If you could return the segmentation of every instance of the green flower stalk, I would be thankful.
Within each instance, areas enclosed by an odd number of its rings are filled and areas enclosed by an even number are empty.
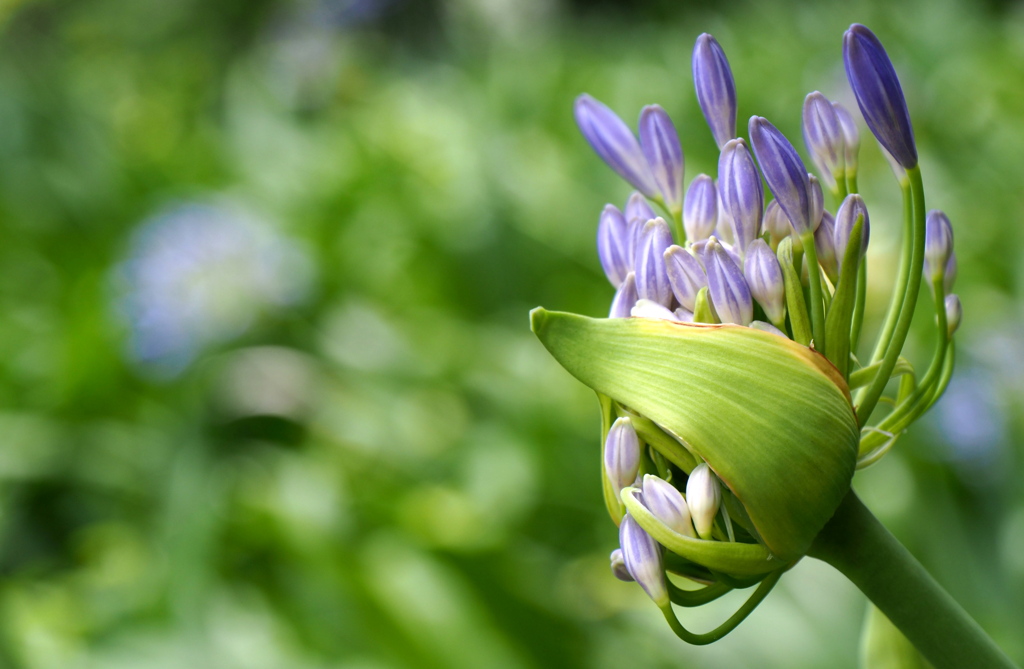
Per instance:
[[[744,139],[735,136],[735,87],[722,46],[706,33],[697,40],[693,69],[700,106],[720,149],[718,187],[710,175],[697,176],[681,202],[683,159],[675,129],[664,110],[652,105],[641,114],[639,142],[613,112],[585,94],[576,100],[576,116],[584,136],[601,158],[636,188],[623,213],[609,204],[601,215],[598,245],[601,266],[616,290],[608,319],[537,309],[531,313],[532,329],[559,364],[598,394],[602,417],[604,500],[611,518],[619,527],[619,547],[610,556],[615,576],[639,584],[664,614],[672,630],[687,643],[706,644],[721,639],[757,607],[787,570],[808,555],[828,562],[852,580],[935,667],[1008,667],[1014,665],[861,504],[850,488],[856,470],[876,462],[943,393],[955,363],[953,337],[963,314],[959,298],[951,293],[955,268],[952,225],[941,211],[925,215],[923,183],[909,114],[896,74],[880,42],[866,27],[854,24],[844,38],[845,69],[865,122],[892,158],[904,199],[904,247],[888,313],[870,357],[858,358],[857,349],[866,298],[867,202],[855,191],[859,135],[852,114],[815,91],[803,107],[803,135],[820,174],[811,175],[791,142],[765,118],[753,116],[748,126],[756,165]],[[902,352],[923,280],[934,296],[935,348],[925,374],[918,376]],[[713,631],[701,634],[686,629],[673,608],[703,605],[729,591],[758,586],[738,611]],[[881,418],[873,415],[895,376],[907,379],[882,406],[891,407]],[[834,216],[825,210],[819,177],[841,205]],[[765,209],[762,177],[775,197]],[[679,578],[702,584],[701,589],[679,587]],[[669,222],[656,216],[651,203],[663,209]]]

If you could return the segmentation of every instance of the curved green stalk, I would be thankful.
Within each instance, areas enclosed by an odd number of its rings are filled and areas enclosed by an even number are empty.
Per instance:
[[[733,588],[723,583],[713,583],[697,590],[684,590],[668,580],[668,585],[669,595],[672,603],[684,607],[696,607],[709,603],[718,599],[733,590]]]
[[[830,564],[857,586],[901,631],[936,669],[1011,669],[1016,666],[992,641],[978,625],[926,571],[898,540],[876,519],[851,490],[813,544],[809,555]]]
[[[876,405],[884,389],[890,374],[901,352],[910,328],[920,289],[924,257],[925,237],[925,202],[920,167],[916,166],[907,170],[913,202],[912,211],[913,224],[910,231],[911,255],[907,270],[905,289],[901,292],[899,283],[895,295],[903,293],[902,302],[897,319],[883,357],[879,374],[860,396],[860,402],[857,408],[857,416],[861,425],[865,425]]]
[[[706,645],[721,639],[734,629],[750,615],[769,593],[778,581],[784,570],[780,569],[771,573],[760,583],[755,591],[740,608],[730,618],[717,628],[704,634],[699,634],[691,632],[682,625],[676,616],[671,604],[666,604],[662,609],[663,614],[674,632],[684,641],[693,645]]]

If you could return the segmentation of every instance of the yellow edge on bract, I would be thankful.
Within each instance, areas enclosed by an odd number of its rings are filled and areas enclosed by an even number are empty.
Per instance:
[[[772,556],[765,547],[758,544],[712,541],[689,537],[676,532],[657,519],[636,497],[637,488],[624,488],[621,494],[621,498],[629,513],[646,532],[660,544],[669,550],[695,563],[716,571],[738,577],[761,575],[786,566],[786,563]]]

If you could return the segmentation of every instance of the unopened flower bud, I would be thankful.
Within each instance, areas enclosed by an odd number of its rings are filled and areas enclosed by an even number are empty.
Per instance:
[[[629,573],[655,603],[662,606],[670,605],[662,559],[661,546],[641,528],[628,513],[623,519],[620,525],[619,539],[625,565]]]
[[[641,228],[649,220],[656,218],[657,214],[650,205],[644,195],[638,191],[633,191],[627,201],[624,210],[624,216],[628,223],[633,224],[638,223]]]
[[[698,37],[693,53],[692,62],[693,78],[699,105],[719,149],[736,136],[737,103],[734,79],[727,59],[721,46],[711,34],[704,33]]]
[[[750,292],[740,267],[715,238],[711,236],[705,247],[704,260],[708,278],[708,286],[711,302],[719,319],[723,323],[749,324],[753,318],[753,305]]]
[[[630,419],[626,417],[620,417],[612,425],[605,440],[604,455],[604,466],[606,474],[616,494],[623,488],[632,485],[636,478],[639,471],[641,457],[639,439]]]
[[[613,286],[617,287],[621,285],[632,268],[635,257],[633,234],[620,210],[613,205],[609,204],[604,207],[599,220],[597,242],[599,259],[606,275]]]
[[[638,298],[651,300],[667,307],[671,304],[672,294],[665,266],[664,253],[673,243],[670,230],[664,219],[658,217],[645,223],[639,241],[635,263],[636,285]]]
[[[688,241],[693,242],[706,239],[714,233],[718,220],[718,193],[714,182],[710,176],[701,173],[691,182],[684,201],[683,218],[684,227]]]
[[[881,43],[871,30],[860,24],[853,24],[844,35],[843,51],[846,73],[865,121],[879,142],[904,168],[909,169],[917,166],[918,158],[912,125],[903,92],[893,65]]]
[[[687,503],[678,489],[668,482],[654,475],[646,474],[643,479],[642,487],[644,504],[656,518],[677,533],[696,538],[697,534],[694,529]]]
[[[694,309],[697,292],[703,287],[707,285],[707,279],[704,270],[697,258],[685,249],[676,245],[668,247],[664,254],[665,265],[671,290],[679,304],[691,311]]]
[[[625,565],[623,554],[621,548],[617,548],[610,553],[610,565],[613,575],[618,579],[625,582],[633,582],[634,580]]]
[[[746,246],[760,234],[764,205],[764,196],[760,175],[743,139],[733,139],[726,143],[721,153],[719,161],[719,193],[721,201],[732,222],[732,231],[735,244],[741,256],[745,254]]]
[[[679,307],[674,310],[674,312],[677,321],[683,323],[692,323],[694,320],[694,312],[683,307]]]
[[[779,206],[777,200],[773,200],[767,205],[763,220],[763,228],[769,235],[773,245],[777,246],[779,242],[793,232],[793,230],[788,218]]]
[[[721,503],[721,490],[717,477],[706,463],[702,463],[696,466],[688,477],[686,488],[686,498],[689,511],[698,535],[703,539],[710,539],[712,535],[712,528]]]
[[[952,337],[959,327],[962,317],[962,305],[958,295],[950,293],[945,298],[945,305],[947,324],[948,337]]]
[[[778,260],[767,244],[761,239],[756,239],[749,247],[745,262],[745,277],[751,294],[761,306],[770,320],[777,324],[784,322],[785,314],[785,290],[783,277]]]
[[[626,278],[618,289],[613,299],[608,318],[627,318],[631,316],[631,311],[638,299],[635,280],[635,275],[632,271],[627,274]]]
[[[649,105],[642,110],[638,125],[641,147],[654,180],[666,206],[673,211],[678,211],[682,204],[682,188],[684,169],[684,158],[680,142],[675,128],[668,114],[659,105]]]
[[[842,264],[852,231],[858,217],[863,217],[860,257],[863,257],[866,252],[870,235],[869,217],[867,209],[862,197],[858,194],[850,194],[845,198],[836,214],[834,235],[835,257],[839,272],[842,268]]]
[[[951,251],[949,259],[946,265],[944,280],[944,291],[946,294],[950,294],[954,286],[958,271],[958,263],[955,251]]]
[[[925,241],[925,274],[933,281],[944,273],[952,253],[953,247],[953,231],[948,217],[941,210],[932,210],[927,213]]]
[[[821,93],[816,91],[809,94],[805,99],[803,107],[802,122],[804,142],[820,174],[831,190],[837,191],[837,179],[844,179],[845,163],[845,142],[842,126],[833,104]]]
[[[678,320],[674,312],[661,304],[648,299],[640,298],[632,308],[630,315],[634,317],[658,319],[674,321]]]
[[[838,282],[838,267],[835,244],[835,220],[831,213],[824,210],[820,224],[814,235],[816,252],[819,263],[833,284]]]
[[[820,224],[821,219],[824,211],[824,198],[822,189],[819,180],[814,176],[809,174],[808,177],[810,201],[811,221],[811,226],[815,231]]]
[[[584,137],[601,159],[623,178],[650,198],[656,196],[658,191],[639,142],[627,125],[608,107],[591,96],[584,93],[577,98],[574,107],[574,113],[577,124]]]
[[[749,123],[749,132],[752,146],[769,188],[790,220],[793,227],[800,235],[813,231],[808,176],[807,170],[797,152],[787,138],[764,117],[753,116]]]
[[[854,117],[847,108],[837,102],[833,102],[833,107],[835,110],[842,129],[844,139],[845,151],[845,167],[848,172],[856,172],[858,164],[858,155],[860,144],[860,137],[858,128]]]

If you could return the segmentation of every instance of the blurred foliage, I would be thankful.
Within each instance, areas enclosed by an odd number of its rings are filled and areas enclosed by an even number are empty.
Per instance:
[[[821,564],[801,563],[750,621],[716,647],[692,648],[677,642],[640,590],[610,578],[606,557],[617,539],[600,503],[596,402],[550,359],[528,331],[526,313],[535,305],[602,315],[611,297],[592,248],[598,212],[605,201],[623,202],[629,190],[592,155],[571,124],[571,99],[587,90],[630,119],[644,103],[659,102],[677,119],[692,175],[713,171],[717,157],[692,95],[688,53],[699,32],[714,32],[733,61],[743,118],[758,112],[796,140],[803,95],[814,88],[849,102],[840,60],[841,33],[854,20],[883,36],[904,82],[916,126],[930,204],[947,210],[956,229],[964,312],[959,375],[933,417],[901,441],[894,455],[856,478],[864,498],[1013,656],[1024,661],[1024,486],[1020,486],[1024,351],[1020,266],[1024,128],[1024,15],[1017,4],[945,0],[907,4],[588,2],[546,0],[86,0],[78,2],[13,0],[0,8],[0,453],[0,665],[12,667],[335,667],[854,667],[864,600]],[[301,260],[301,270],[281,269],[261,251],[223,256],[201,254],[202,234],[155,235],[171,214],[200,207],[253,225]],[[899,211],[898,192],[876,147],[865,141],[861,184],[872,213],[872,325],[887,299]],[[148,299],[131,268],[149,268],[154,257],[170,258],[158,292],[174,323],[222,323],[185,343],[173,365],[141,354],[131,343],[147,331],[132,301]],[[292,300],[224,288],[235,276],[289,282],[293,270],[306,277]],[[705,630],[736,604],[728,599],[685,620]],[[922,361],[928,346],[926,307],[915,340]]]

